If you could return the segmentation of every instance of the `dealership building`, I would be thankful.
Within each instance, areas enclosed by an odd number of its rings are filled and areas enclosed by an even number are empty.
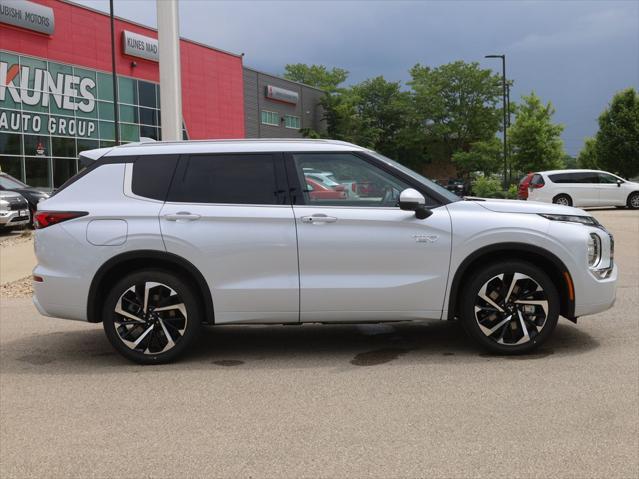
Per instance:
[[[63,0],[0,0],[0,169],[31,185],[46,189],[55,188],[78,171],[77,156],[83,150],[114,145],[116,136],[111,51],[110,18],[104,13]],[[302,137],[304,130],[323,131],[325,127],[320,102],[324,93],[318,89],[254,70],[243,65],[243,56],[182,38],[180,47],[181,63],[183,133],[184,139]],[[138,141],[142,138],[161,139],[161,120],[157,31],[120,18],[115,18],[115,42],[120,142]]]

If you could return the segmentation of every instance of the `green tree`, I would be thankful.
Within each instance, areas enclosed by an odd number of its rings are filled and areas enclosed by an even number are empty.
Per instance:
[[[517,107],[515,121],[509,131],[511,150],[511,167],[517,171],[534,171],[561,168],[564,155],[563,142],[560,136],[563,130],[563,125],[552,123],[552,117],[556,110],[549,101],[545,106],[533,91],[529,96],[523,96],[521,104]]]
[[[374,149],[389,156],[397,158],[402,155],[403,145],[402,131],[406,127],[409,116],[410,98],[407,92],[402,91],[400,82],[390,82],[380,76],[362,82],[347,89],[343,89],[338,95],[329,95],[324,98],[323,103],[328,126],[328,136],[337,139],[348,141]]]
[[[629,88],[614,95],[609,107],[599,116],[599,130],[596,136],[596,155],[598,165],[602,168],[629,179],[639,173],[639,95],[634,88]]]
[[[579,168],[588,169],[599,169],[597,158],[597,150],[596,139],[592,137],[589,137],[585,139],[584,145],[582,149],[579,153],[577,159],[577,164]]]
[[[327,92],[332,93],[338,91],[339,87],[347,78],[349,73],[347,70],[339,68],[333,68],[329,70],[326,66],[320,65],[309,65],[301,63],[295,64],[286,64],[285,69],[284,78],[302,83],[319,88]]]
[[[421,125],[422,134],[443,143],[447,148],[450,156],[460,150],[468,150],[471,144],[480,141],[490,141],[501,127],[502,113],[498,106],[502,97],[501,77],[486,69],[481,69],[478,63],[469,63],[458,61],[434,68],[417,64],[410,71],[412,79],[409,83],[413,91],[414,114]]]
[[[470,173],[480,171],[486,176],[500,171],[503,165],[503,150],[501,141],[497,137],[493,137],[489,140],[479,141],[472,144],[467,151],[459,151],[453,154],[452,160],[456,165],[459,172],[464,176],[468,177]]]

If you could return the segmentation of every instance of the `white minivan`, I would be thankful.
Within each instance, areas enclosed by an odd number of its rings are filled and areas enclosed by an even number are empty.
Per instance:
[[[607,172],[596,170],[575,169],[571,170],[555,170],[535,173],[530,182],[528,200],[533,201],[550,202],[562,205],[580,207],[612,206],[634,208],[639,208],[639,183],[629,181]]]
[[[224,140],[214,141],[136,144],[82,153],[81,162],[94,162],[39,205],[36,218],[35,250],[38,262],[33,272],[35,305],[42,314],[103,324],[108,339],[123,356],[144,364],[170,361],[192,346],[202,325],[257,324],[351,323],[459,318],[470,336],[483,348],[502,354],[527,353],[547,341],[561,316],[574,321],[577,317],[604,311],[614,304],[617,276],[612,235],[587,212],[565,206],[508,200],[462,199],[435,183],[376,152],[347,143],[327,140]],[[331,172],[340,186],[347,182],[366,186],[367,195],[317,194],[307,189],[309,171]]]

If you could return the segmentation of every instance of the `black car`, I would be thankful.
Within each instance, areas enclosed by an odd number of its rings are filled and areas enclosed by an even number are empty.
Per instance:
[[[445,188],[461,197],[469,195],[470,191],[469,185],[462,179],[449,179],[447,184]]]
[[[10,175],[6,173],[0,172],[0,191],[11,191],[19,193],[27,200],[32,219],[35,211],[36,211],[38,202],[49,197],[49,195],[35,188],[28,186]]]

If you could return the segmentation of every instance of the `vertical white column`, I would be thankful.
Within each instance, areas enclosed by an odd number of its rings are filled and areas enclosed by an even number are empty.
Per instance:
[[[182,100],[179,27],[178,0],[156,0],[159,48],[160,90],[160,101],[162,128],[162,141],[176,141],[182,139]]]

